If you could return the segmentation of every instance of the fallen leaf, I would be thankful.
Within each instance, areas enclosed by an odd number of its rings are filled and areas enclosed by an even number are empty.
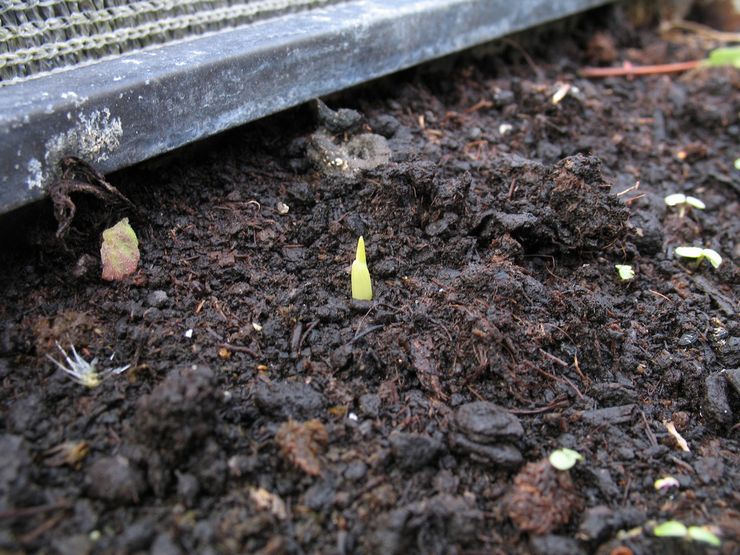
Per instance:
[[[319,420],[313,419],[305,422],[298,422],[291,420],[283,423],[278,430],[275,439],[280,448],[282,454],[294,465],[310,475],[316,476],[321,473],[319,455],[324,449],[328,443],[328,432]]]
[[[108,281],[119,281],[132,274],[136,271],[140,258],[138,246],[138,240],[134,231],[129,224],[128,218],[124,218],[112,227],[103,231],[103,242],[101,247],[102,279]]]

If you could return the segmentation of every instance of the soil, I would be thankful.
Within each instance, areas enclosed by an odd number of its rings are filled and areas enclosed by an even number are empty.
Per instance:
[[[681,75],[585,80],[576,74],[585,65],[646,64],[701,58],[713,44],[691,32],[665,39],[654,30],[633,28],[618,9],[608,9],[536,34],[418,68],[326,100],[329,106],[305,106],[111,176],[108,197],[63,184],[77,208],[62,240],[56,238],[51,201],[4,217],[0,319],[0,553],[225,553],[524,553],[571,554],[737,553],[740,548],[740,329],[737,312],[740,172],[733,168],[740,132],[740,71],[726,68],[698,70]],[[139,237],[139,270],[122,281],[102,281],[98,262],[101,232],[126,216]],[[372,302],[351,300],[349,271],[359,236],[364,236],[374,291]],[[92,389],[76,382],[49,359],[65,363],[57,344],[89,361],[97,357],[103,383]],[[714,527],[722,546],[652,534],[654,523],[671,520]],[[712,247],[724,258],[719,268],[675,256],[677,245]],[[569,471],[554,470],[546,457],[560,446],[575,449],[585,458]],[[666,207],[665,194],[687,192],[707,203],[704,210]],[[614,265],[631,264],[635,279],[621,281]],[[670,475],[678,483],[656,491],[654,480]],[[683,450],[667,423],[687,442]],[[571,85],[558,103],[552,95]]]

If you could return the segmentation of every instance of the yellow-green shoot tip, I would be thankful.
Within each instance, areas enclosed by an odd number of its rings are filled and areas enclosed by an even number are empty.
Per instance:
[[[362,263],[366,263],[366,259],[365,250],[364,240],[362,236],[359,236],[356,252],[356,259]]]
[[[372,285],[370,276],[366,261],[364,238],[360,237],[357,244],[356,257],[352,264],[351,271],[351,278],[352,298],[356,300],[372,300]]]

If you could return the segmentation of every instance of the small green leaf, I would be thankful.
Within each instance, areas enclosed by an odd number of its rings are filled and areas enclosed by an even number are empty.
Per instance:
[[[680,246],[682,247],[677,247],[674,251],[677,256],[685,258],[690,258],[697,259],[702,257],[704,249],[700,247]]]
[[[715,49],[709,53],[709,55],[705,62],[705,64],[713,67],[720,66],[730,65],[740,69],[740,46],[735,46],[731,47],[724,47]]]
[[[682,193],[675,193],[667,196],[664,199],[665,204],[671,207],[681,205],[689,205],[695,208],[702,210],[706,208],[706,206],[704,202],[697,198],[692,196],[688,196]]]
[[[735,159],[734,164],[735,169],[740,171],[740,158],[736,158],[738,159]]]
[[[635,276],[635,272],[631,265],[624,265],[617,264],[615,267],[621,280],[625,281],[633,279]]]
[[[712,249],[703,249],[702,256],[708,260],[715,269],[721,265],[722,261],[721,255]]]
[[[552,466],[558,470],[564,471],[573,467],[578,461],[582,461],[584,458],[581,454],[574,450],[566,448],[561,448],[552,452],[549,457],[549,461]]]
[[[136,271],[140,258],[138,246],[138,240],[134,231],[129,224],[128,218],[124,218],[112,227],[103,231],[103,240],[101,248],[102,278],[107,281],[119,281],[132,274]]]
[[[697,209],[698,209],[702,210],[706,208],[706,206],[704,202],[697,198],[692,196],[688,196],[687,195],[685,203],[689,205]]]
[[[690,526],[687,531],[687,535],[691,540],[706,543],[716,547],[721,546],[721,539],[706,526]]]
[[[682,193],[676,193],[666,196],[664,199],[665,204],[669,206],[675,206],[686,202],[686,196]]]
[[[672,520],[664,522],[653,529],[653,534],[657,537],[675,537],[682,538],[687,536],[687,529],[685,525],[678,521]]]

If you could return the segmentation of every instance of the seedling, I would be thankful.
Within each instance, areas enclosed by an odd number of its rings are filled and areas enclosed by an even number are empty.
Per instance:
[[[667,490],[675,487],[679,487],[680,485],[677,479],[671,476],[667,476],[662,478],[658,479],[654,482],[654,488],[659,491]]]
[[[372,300],[372,285],[370,276],[366,261],[364,241],[362,235],[358,241],[355,260],[353,261],[351,269],[351,280],[352,298],[356,300]]]
[[[718,253],[712,249],[707,249],[699,247],[683,246],[675,248],[674,252],[678,257],[694,259],[699,263],[706,258],[715,269],[721,265],[722,259]]]
[[[705,209],[706,207],[705,203],[696,197],[686,195],[682,193],[677,193],[666,196],[664,199],[665,204],[671,207],[679,206],[679,216],[683,218],[688,208],[695,208],[701,210]]]
[[[579,71],[580,75],[588,77],[604,77],[653,75],[687,71],[702,67],[733,66],[740,69],[740,46],[716,48],[705,59],[654,65],[637,66],[625,61],[622,67],[594,68],[584,68]]]
[[[736,68],[740,69],[740,46],[735,46],[731,47],[725,47],[717,48],[711,51],[707,59],[705,60],[704,65],[716,67],[717,66],[721,66],[730,65]]]
[[[63,355],[67,364],[66,366],[47,354],[47,358],[52,361],[55,365],[68,375],[77,383],[89,388],[95,388],[104,380],[113,375],[117,375],[122,373],[130,367],[131,364],[98,372],[97,365],[99,359],[95,358],[89,363],[78,354],[73,345],[70,345],[72,355],[72,359],[57,342],[57,347]]]
[[[635,276],[635,272],[631,265],[626,265],[617,264],[615,267],[621,280],[626,281],[633,279]]]
[[[738,159],[735,159],[734,164],[735,169],[740,171],[740,158],[736,158]]]
[[[579,461],[585,460],[581,454],[574,450],[566,448],[562,448],[556,450],[551,453],[548,459],[551,465],[558,470],[564,471],[570,469]]]
[[[663,537],[681,538],[690,541],[695,541],[705,543],[717,547],[721,546],[721,541],[717,535],[707,526],[690,526],[688,527],[679,521],[673,520],[661,523],[653,528],[653,534],[657,537],[665,538]]]

